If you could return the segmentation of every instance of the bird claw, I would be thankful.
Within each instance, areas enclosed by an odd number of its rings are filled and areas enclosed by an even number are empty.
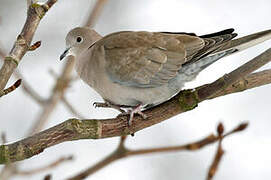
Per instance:
[[[143,106],[140,104],[134,107],[125,106],[117,105],[111,103],[106,101],[107,102],[101,103],[103,102],[94,102],[93,105],[96,108],[112,108],[117,110],[121,112],[122,113],[118,115],[120,116],[129,115],[128,124],[128,126],[129,128],[132,124],[134,117],[134,115],[139,114],[137,115],[141,116],[144,120],[147,119],[147,115],[144,114],[141,110]],[[122,109],[123,108],[132,108],[127,111],[127,112]],[[132,135],[135,133],[130,134]]]
[[[101,103],[103,102],[94,102],[93,105],[95,108],[112,108],[117,110],[121,112],[121,113],[125,113],[125,112],[122,108],[121,110],[121,106],[113,104],[110,104],[112,103],[105,101],[107,102]]]
[[[147,119],[147,115],[146,115],[141,111],[142,105],[140,104],[134,107],[130,110],[129,110],[126,112],[119,114],[122,115],[129,115],[128,126],[131,126],[134,118],[134,115],[137,114],[143,118],[144,120]]]
[[[99,107],[105,108],[109,107],[108,103],[94,102],[93,105],[95,108],[101,108]]]

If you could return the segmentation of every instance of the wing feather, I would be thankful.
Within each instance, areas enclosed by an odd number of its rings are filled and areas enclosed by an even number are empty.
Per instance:
[[[141,87],[157,87],[166,84],[171,79],[176,77],[183,64],[195,61],[203,57],[221,47],[226,42],[235,37],[235,34],[229,34],[218,33],[214,33],[214,37],[210,34],[202,38],[192,34],[165,33],[139,32],[132,32],[127,31],[110,34],[96,43],[96,46],[104,47],[106,70],[110,79],[116,83],[128,86]]]

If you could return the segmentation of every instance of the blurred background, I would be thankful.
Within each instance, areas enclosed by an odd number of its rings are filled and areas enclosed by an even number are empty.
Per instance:
[[[215,131],[217,124],[223,122],[227,131],[245,120],[250,124],[247,130],[225,139],[223,146],[226,152],[215,178],[220,180],[233,179],[271,179],[270,167],[271,161],[271,127],[270,114],[271,98],[269,94],[271,90],[271,86],[269,85],[239,93],[226,96],[203,102],[194,110],[180,115],[136,133],[134,137],[128,137],[127,147],[134,149],[164,146],[179,145],[197,140]],[[248,1],[242,0],[229,0],[225,1],[209,0],[202,1],[196,0],[139,0],[135,1],[127,0],[108,0],[95,26],[95,30],[103,35],[118,31],[127,30],[194,32],[199,35],[215,32],[228,28],[235,28],[236,32],[241,36],[265,30],[270,29],[271,1],[267,0]],[[70,29],[83,24],[95,2],[94,0],[60,0],[54,6],[42,20],[32,41],[42,40],[42,46],[35,51],[27,53],[18,67],[24,78],[42,97],[47,98],[51,95],[55,80],[49,72],[50,69],[60,74],[65,63],[64,61],[59,62],[59,57],[65,48],[65,36]],[[205,179],[209,166],[213,159],[216,149],[216,145],[212,145],[195,152],[164,153],[132,157],[114,162],[86,179],[119,179],[123,180],[150,179],[156,180],[171,179],[197,180]],[[83,140],[63,143],[49,148],[42,153],[20,163],[20,169],[25,170],[40,167],[66,155],[74,155],[75,160],[64,164],[53,170],[48,171],[29,177],[11,177],[15,180],[24,179],[36,180],[43,178],[46,174],[51,173],[54,179],[64,179],[81,171],[97,162],[114,150],[120,138],[110,138],[98,140]],[[5,132],[9,143],[26,137],[27,133],[43,109],[20,89],[2,98],[0,102],[0,116],[1,121],[0,132]],[[26,17],[26,1],[20,0],[0,0],[0,47],[8,52],[11,48],[15,39],[20,32]],[[80,80],[72,82],[65,95],[65,96],[78,112],[86,118],[105,118],[117,116],[117,112],[109,109],[95,109],[91,103],[103,100],[100,96]],[[240,53],[222,59],[207,69],[193,82],[186,87],[195,87],[214,80],[251,59],[271,46],[271,40]],[[59,103],[51,115],[44,129],[54,126],[74,116],[67,110],[63,104]],[[13,78],[8,83],[12,83],[17,79]],[[270,64],[263,68],[271,68]]]

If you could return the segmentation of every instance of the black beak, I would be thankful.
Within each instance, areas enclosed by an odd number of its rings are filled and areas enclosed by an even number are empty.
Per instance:
[[[69,48],[65,50],[63,54],[61,54],[60,59],[61,60],[66,57],[66,56],[68,53],[70,48]]]

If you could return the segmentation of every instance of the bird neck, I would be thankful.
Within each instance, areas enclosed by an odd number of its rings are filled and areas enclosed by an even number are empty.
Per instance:
[[[75,58],[75,67],[76,71],[80,78],[88,84],[92,84],[91,85],[95,82],[92,82],[95,76],[95,72],[96,68],[94,67],[93,69],[93,66],[97,66],[96,65],[95,61],[93,61],[93,52],[92,54],[93,49],[89,49],[89,50],[76,57]]]

